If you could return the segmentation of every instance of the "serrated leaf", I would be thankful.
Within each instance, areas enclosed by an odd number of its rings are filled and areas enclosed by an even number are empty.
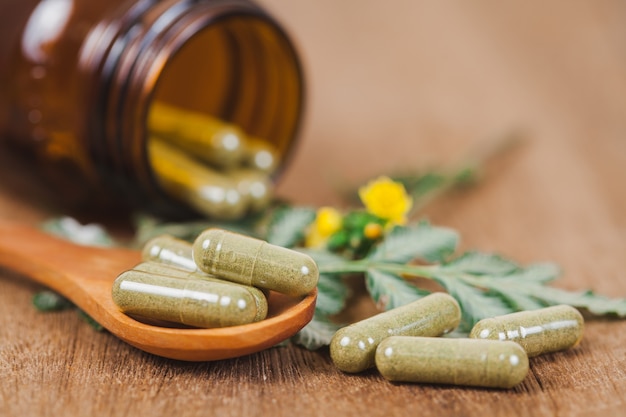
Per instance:
[[[557,279],[561,274],[561,270],[559,266],[553,263],[539,263],[537,264],[529,265],[522,270],[510,277],[524,281],[532,281],[543,284]]]
[[[369,269],[366,274],[366,287],[369,293],[380,309],[385,310],[389,310],[409,303],[417,300],[429,294],[429,292],[421,289],[409,283],[401,277],[374,269]]]
[[[347,287],[340,278],[334,275],[326,274],[321,274],[317,285],[318,293],[315,309],[316,313],[320,313],[328,315],[332,315],[340,312],[344,308],[349,292]]]
[[[349,295],[349,292],[347,287],[340,277],[341,273],[325,273],[321,272],[319,276],[318,287],[318,297],[316,305],[316,312],[332,315],[337,313],[344,308],[346,300]],[[320,270],[328,266],[345,264],[346,260],[342,257],[334,253],[323,250],[311,250],[304,248],[296,248],[297,251],[308,255],[313,259]]]
[[[611,298],[596,294],[592,291],[572,292],[553,287],[543,287],[534,294],[534,297],[550,305],[567,304],[575,307],[587,309],[590,312],[597,315],[615,315],[619,317],[626,317],[626,299],[622,298]]]
[[[547,263],[542,264],[535,264],[502,278],[495,277],[491,277],[484,281],[482,285],[486,287],[491,291],[496,293],[506,301],[515,311],[532,310],[545,307],[554,304],[543,299],[541,294],[545,291],[550,291],[550,287],[542,285],[556,278],[560,273],[560,269],[555,264]]]
[[[515,287],[511,286],[500,280],[489,286],[490,291],[497,293],[502,298],[510,305],[512,310],[516,311],[533,310],[545,307],[547,304],[521,291],[515,290]]]
[[[321,315],[316,314],[311,321],[302,329],[298,333],[291,338],[293,342],[304,347],[309,350],[316,350],[324,346],[329,345],[331,340],[335,333],[341,326],[332,322],[325,317]]]
[[[441,227],[435,227],[425,223],[411,226],[394,228],[385,238],[366,258],[373,261],[382,261],[400,263],[406,263],[415,259],[421,259],[432,262],[442,262],[455,252],[458,241],[458,235],[454,230]]]
[[[497,254],[474,252],[467,252],[459,257],[443,265],[440,269],[451,271],[455,271],[477,275],[484,275],[503,276],[519,270],[519,266],[513,262],[504,258]]]
[[[485,318],[497,316],[510,313],[514,311],[499,295],[487,292],[469,285],[457,278],[443,277],[436,277],[436,279],[459,303],[462,313],[462,319],[458,330],[464,332],[469,332],[474,325],[479,321]]]
[[[280,246],[291,248],[301,241],[304,237],[305,230],[315,218],[316,213],[314,209],[303,207],[287,207],[276,210],[276,211],[270,224],[266,238],[269,243]]]

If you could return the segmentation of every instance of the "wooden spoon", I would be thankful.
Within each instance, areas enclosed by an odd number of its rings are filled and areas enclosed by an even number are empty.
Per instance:
[[[154,326],[137,321],[121,312],[112,300],[111,291],[113,281],[122,272],[131,268],[141,261],[140,251],[82,246],[61,240],[26,226],[0,222],[0,264],[52,289],[70,300],[110,332],[131,345],[150,353],[169,358],[188,361],[209,361],[242,356],[268,348],[292,336],[312,319],[317,294],[316,290],[302,298],[294,298],[273,291],[268,299],[269,307],[268,318],[252,324],[214,329],[185,329]]]

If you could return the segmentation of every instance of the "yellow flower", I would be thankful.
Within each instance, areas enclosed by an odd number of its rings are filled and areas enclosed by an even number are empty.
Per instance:
[[[339,211],[331,207],[323,207],[317,210],[315,222],[308,229],[305,241],[305,246],[308,247],[318,248],[325,245],[329,237],[342,228],[342,216]]]
[[[413,203],[412,199],[407,193],[402,183],[393,181],[387,177],[383,176],[372,181],[365,186],[359,189],[359,196],[367,211],[394,224],[404,224],[406,221],[406,215],[411,208]]]

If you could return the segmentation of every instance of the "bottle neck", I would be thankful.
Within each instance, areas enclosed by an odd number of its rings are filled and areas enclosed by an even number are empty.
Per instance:
[[[300,123],[303,101],[303,86],[302,73],[296,53],[281,28],[253,3],[245,0],[156,1],[144,0],[132,3],[121,18],[92,32],[93,38],[86,41],[98,44],[99,48],[87,47],[91,54],[81,57],[81,64],[92,68],[97,74],[93,92],[93,110],[89,112],[87,147],[101,176],[127,195],[142,199],[167,201],[154,177],[147,149],[149,134],[147,122],[152,101],[165,97],[186,106],[184,94],[190,95],[190,105],[239,125],[274,142],[280,150],[283,158],[291,146]],[[205,77],[192,69],[197,65],[192,60],[186,65],[173,62],[185,60],[187,56],[196,56],[200,66],[217,67],[227,60],[230,67],[221,72],[216,70]],[[216,87],[223,84],[231,87],[217,96]],[[225,39],[223,46],[211,40],[218,37]],[[172,93],[178,86],[187,93]]]

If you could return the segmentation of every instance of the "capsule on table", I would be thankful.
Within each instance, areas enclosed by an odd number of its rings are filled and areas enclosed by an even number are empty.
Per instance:
[[[576,346],[582,340],[584,327],[584,319],[578,310],[568,305],[560,305],[540,309],[518,312],[481,320],[474,326],[470,333],[470,338],[483,339],[506,340],[514,341],[523,347],[529,357],[533,357],[541,354],[563,350]]]
[[[142,251],[142,259],[145,261],[151,261],[160,263],[188,271],[195,271],[198,269],[192,257],[192,247],[190,243],[181,239],[178,239],[170,235],[161,235],[153,238],[144,244]]]
[[[219,229],[208,229],[199,235],[193,243],[193,258],[198,267],[205,272],[225,279],[244,284],[272,290],[294,296],[304,295],[310,292],[316,287],[319,277],[318,268],[312,258],[296,251],[270,244],[261,240]]]
[[[114,302],[124,314],[178,323],[196,327],[208,328],[234,326],[251,323],[259,319],[256,301],[251,292],[245,288],[227,283],[160,275],[139,271],[129,270],[118,276],[113,285],[112,294]]]
[[[214,218],[227,219],[236,219],[245,215],[249,208],[248,200],[238,191],[236,182],[223,173],[218,172],[198,162],[184,152],[156,137],[151,137],[148,146],[151,166],[161,186],[170,194],[185,202],[198,211]]]
[[[333,337],[330,343],[330,353],[333,363],[342,371],[352,373],[363,371],[375,365],[375,354],[378,344],[385,338],[396,335],[413,336],[438,336],[450,332],[458,326],[461,318],[460,307],[454,298],[444,293],[433,293],[409,304],[381,313],[338,330]]]
[[[269,295],[262,290],[255,287],[245,285],[223,280],[217,277],[208,274],[198,270],[192,271],[187,271],[170,265],[148,260],[147,262],[142,262],[133,267],[133,271],[138,271],[152,274],[161,275],[186,279],[198,279],[210,281],[214,281],[233,286],[240,286],[250,293],[254,299],[257,312],[254,321],[259,321],[266,318],[268,311],[268,303],[267,298]]]
[[[377,348],[375,358],[376,366],[382,376],[391,381],[474,386],[497,388],[511,388],[523,381],[527,374],[529,367],[528,358],[524,350],[518,344],[508,341],[423,337],[392,336],[382,341]]]

